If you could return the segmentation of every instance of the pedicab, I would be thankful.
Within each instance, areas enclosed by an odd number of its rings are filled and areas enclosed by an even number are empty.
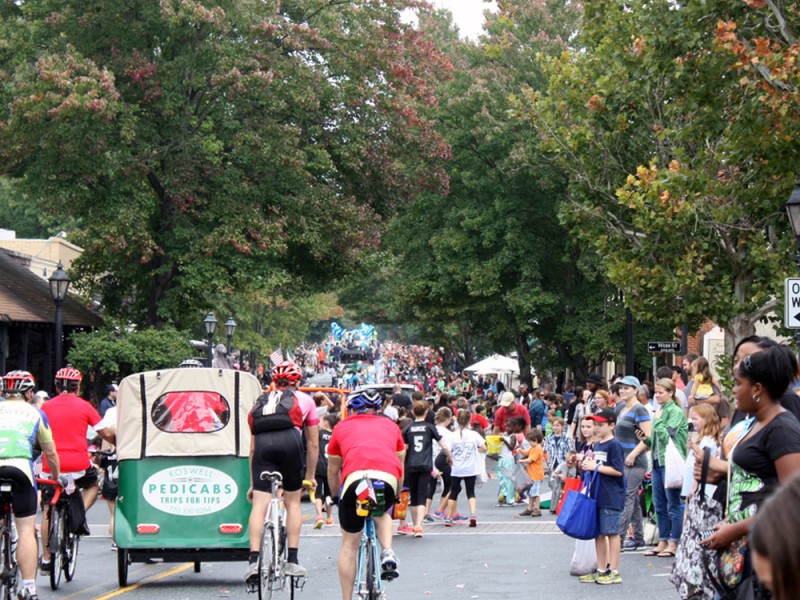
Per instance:
[[[147,562],[158,559],[168,562],[193,562],[195,572],[200,572],[201,561],[247,561],[249,549],[247,524],[251,506],[246,497],[250,482],[249,464],[250,434],[247,418],[254,402],[262,392],[255,376],[240,371],[211,368],[155,370],[132,375],[120,382],[117,404],[117,455],[119,463],[119,492],[116,504],[114,539],[118,548],[118,580],[121,587],[127,586],[129,565],[134,562]]]

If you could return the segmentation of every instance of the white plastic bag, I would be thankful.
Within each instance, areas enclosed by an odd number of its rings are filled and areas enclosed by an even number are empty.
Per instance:
[[[681,488],[683,484],[683,470],[685,463],[685,459],[681,455],[672,438],[669,438],[665,453],[665,470],[664,487],[668,489]]]
[[[476,481],[480,486],[488,481],[488,475],[486,467],[486,454],[479,452],[477,455],[477,462],[479,470],[477,476]]]
[[[596,553],[595,540],[576,540],[575,549],[571,562],[570,570],[570,574],[574,576],[586,575],[593,572],[597,567],[597,558]]]

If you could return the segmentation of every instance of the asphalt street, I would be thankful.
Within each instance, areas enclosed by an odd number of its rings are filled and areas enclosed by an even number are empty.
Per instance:
[[[478,527],[472,529],[460,524],[448,529],[441,523],[428,525],[423,539],[395,535],[394,546],[400,560],[400,577],[388,585],[388,597],[407,599],[445,598],[449,599],[554,598],[569,600],[646,597],[650,600],[674,599],[678,596],[668,580],[671,560],[644,557],[641,552],[622,555],[621,571],[624,581],[622,585],[604,586],[580,583],[568,573],[575,542],[558,532],[552,514],[537,519],[515,516],[522,508],[503,508],[494,506],[497,485],[494,479],[478,489]],[[45,578],[39,578],[40,597],[78,600],[119,598],[156,600],[218,598],[257,598],[247,593],[242,579],[245,568],[244,562],[202,563],[201,573],[194,573],[191,563],[132,564],[130,568],[128,588],[117,588],[116,553],[110,549],[110,538],[107,532],[108,511],[100,501],[89,513],[93,535],[82,540],[76,578],[71,582],[63,582],[58,591],[51,591]],[[299,599],[334,600],[340,597],[336,564],[339,542],[338,526],[313,530],[313,508],[305,501],[300,557],[309,572],[305,588],[294,596]]]

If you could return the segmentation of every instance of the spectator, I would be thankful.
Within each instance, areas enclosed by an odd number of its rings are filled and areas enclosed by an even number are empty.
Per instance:
[[[510,392],[504,392],[501,397],[500,406],[495,415],[494,420],[493,433],[497,435],[506,430],[506,422],[509,418],[516,417],[522,417],[525,421],[525,435],[530,429],[531,424],[529,412],[521,405],[515,402],[514,394]]]
[[[116,402],[118,390],[118,386],[112,383],[112,384],[108,386],[107,391],[106,397],[100,402],[97,409],[99,414],[101,418],[105,416],[106,411],[110,408],[116,405]]]

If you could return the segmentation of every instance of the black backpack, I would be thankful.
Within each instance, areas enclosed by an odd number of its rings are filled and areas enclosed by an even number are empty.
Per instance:
[[[262,394],[255,403],[252,413],[252,430],[254,434],[292,428],[294,424],[290,413],[296,405],[293,389],[286,389],[281,392],[277,390]]]

